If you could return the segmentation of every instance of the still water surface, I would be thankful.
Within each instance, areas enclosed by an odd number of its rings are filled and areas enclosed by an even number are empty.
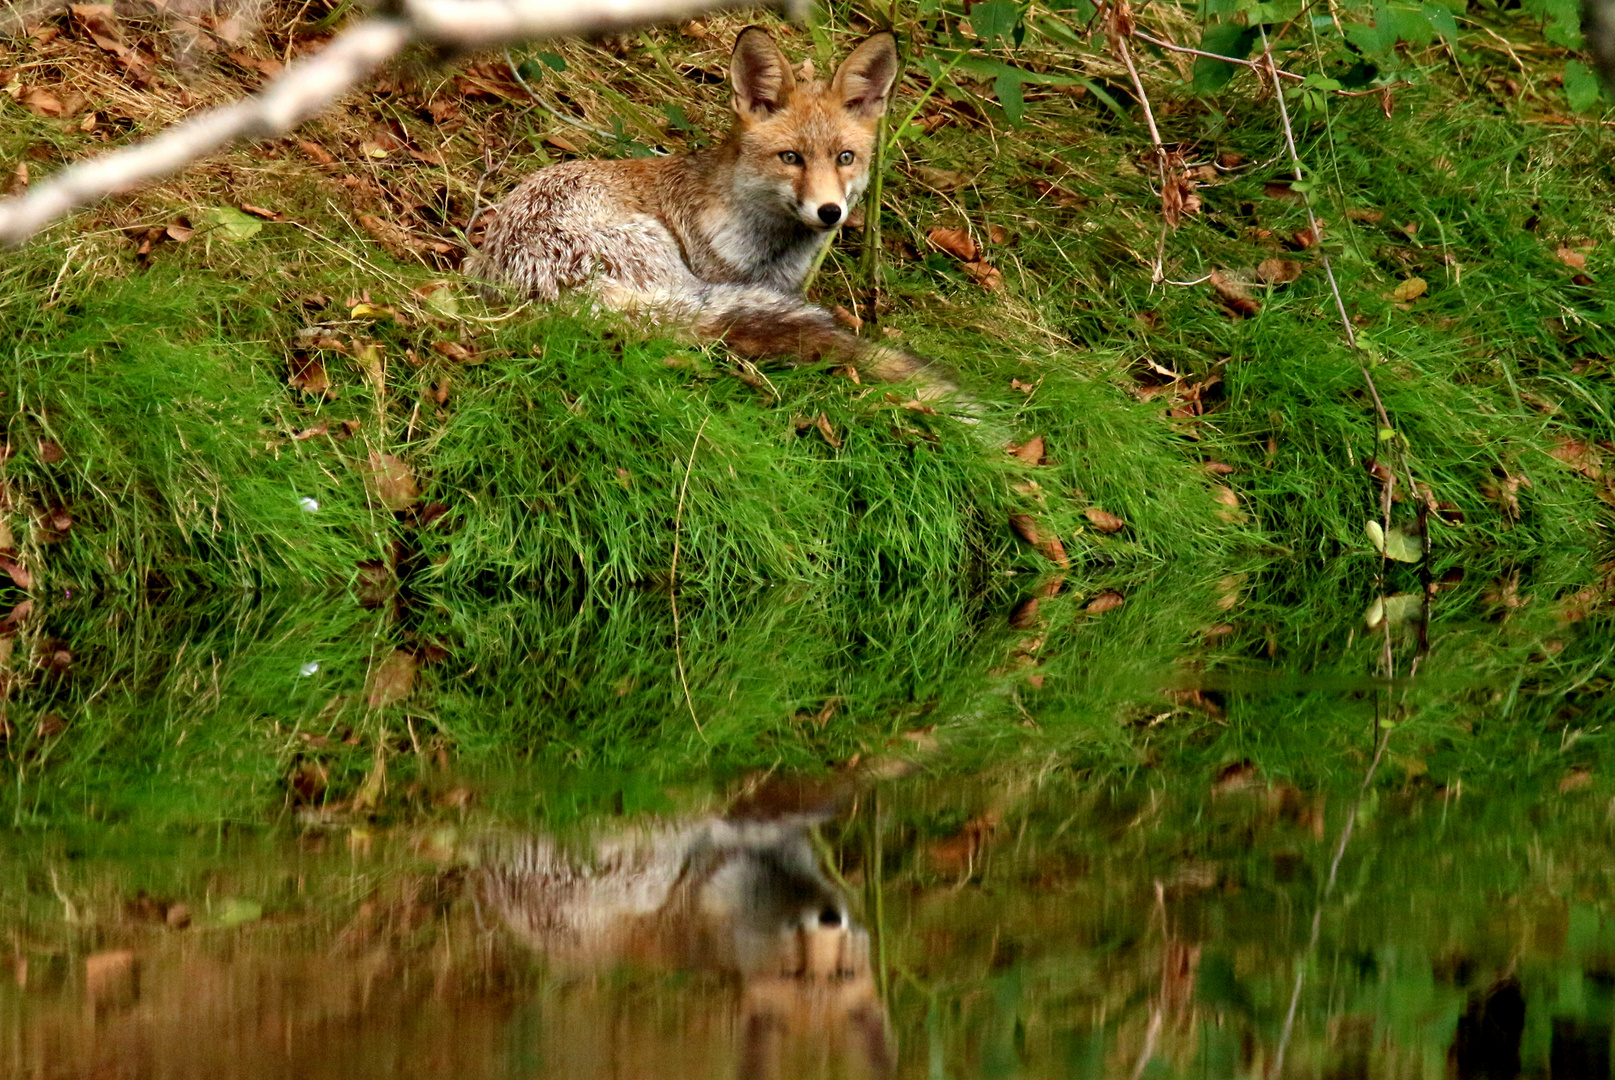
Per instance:
[[[682,789],[663,813],[579,816],[555,832],[477,813],[476,800],[538,804],[568,784],[606,790],[614,778],[500,777],[470,781],[471,809],[395,827],[325,821],[199,840],[13,841],[6,860],[23,871],[10,886],[0,1012],[0,1068],[17,1077],[1044,1077],[1608,1077],[1615,1006],[1615,920],[1610,919],[1610,807],[1575,790],[1541,802],[1410,785],[1313,794],[1236,764],[1187,794],[1098,784],[1057,768],[938,779],[919,774]]]

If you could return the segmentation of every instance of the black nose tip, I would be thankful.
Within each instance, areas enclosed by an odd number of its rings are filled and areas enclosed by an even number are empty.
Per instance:
[[[817,211],[819,219],[827,226],[835,225],[842,217],[842,208],[836,204],[822,204]]]
[[[839,911],[830,907],[825,907],[819,914],[819,921],[822,926],[833,928],[841,925],[842,921],[842,917]]]

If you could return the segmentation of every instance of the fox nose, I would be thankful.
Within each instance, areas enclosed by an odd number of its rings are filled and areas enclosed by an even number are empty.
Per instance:
[[[834,928],[840,926],[842,922],[842,917],[839,911],[834,908],[827,906],[819,912],[818,920],[821,925],[828,928]]]
[[[820,220],[827,226],[832,226],[838,223],[842,216],[842,208],[838,204],[828,203],[821,205],[818,209],[817,214]]]

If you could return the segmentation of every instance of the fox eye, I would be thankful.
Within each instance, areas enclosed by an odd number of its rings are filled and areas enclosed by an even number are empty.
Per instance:
[[[847,166],[852,164],[855,158],[854,152],[849,150],[844,150],[838,156],[838,163],[842,166]]]
[[[779,154],[780,159],[785,163],[789,165],[799,165],[802,161],[801,157],[796,151],[784,151]]]

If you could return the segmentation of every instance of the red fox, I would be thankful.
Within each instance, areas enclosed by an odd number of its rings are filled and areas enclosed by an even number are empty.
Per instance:
[[[856,47],[828,82],[798,83],[775,41],[760,27],[748,27],[737,36],[730,67],[735,123],[726,142],[694,153],[650,159],[569,162],[541,169],[501,203],[469,270],[491,284],[551,302],[565,290],[583,290],[597,304],[725,342],[743,357],[842,362],[885,381],[917,380],[926,399],[955,392],[955,380],[940,368],[904,350],[869,342],[840,328],[831,314],[799,296],[810,268],[867,186],[878,120],[887,110],[898,71],[897,43],[890,33],[876,33]]]

